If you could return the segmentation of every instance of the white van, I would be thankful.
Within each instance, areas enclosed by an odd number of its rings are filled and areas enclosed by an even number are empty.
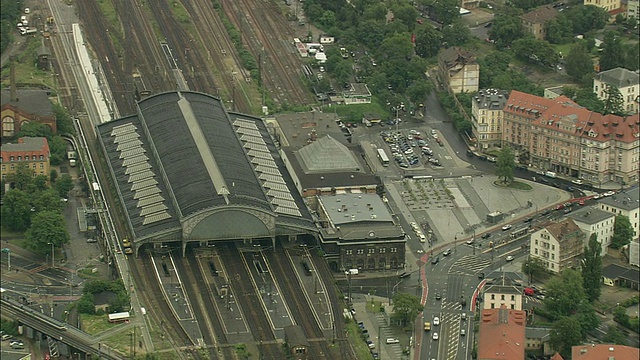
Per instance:
[[[386,344],[398,344],[400,341],[398,339],[392,338],[387,338],[386,340]]]
[[[426,241],[426,236],[423,234],[421,233],[418,235],[421,243],[425,243]]]
[[[545,176],[546,176],[550,178],[556,178],[556,174],[555,172],[547,171],[545,172]]]

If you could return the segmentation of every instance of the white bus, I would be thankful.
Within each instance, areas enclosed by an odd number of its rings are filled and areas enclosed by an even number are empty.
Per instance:
[[[377,149],[377,154],[379,159],[383,166],[385,166],[385,167],[389,165],[389,159],[384,149],[380,149]]]

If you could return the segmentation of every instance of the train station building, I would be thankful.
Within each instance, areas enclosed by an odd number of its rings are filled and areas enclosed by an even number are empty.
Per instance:
[[[97,126],[97,132],[120,202],[127,215],[128,226],[136,253],[142,245],[149,244],[159,247],[168,242],[179,242],[184,255],[187,244],[207,245],[218,241],[241,240],[245,242],[260,241],[275,244],[277,239],[292,241],[301,236],[314,236],[317,232],[316,226],[262,119],[248,115],[227,112],[220,99],[206,94],[188,91],[155,94],[138,102],[136,113]]]

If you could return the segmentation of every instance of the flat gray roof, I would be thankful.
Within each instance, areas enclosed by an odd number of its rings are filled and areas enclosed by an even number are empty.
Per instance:
[[[607,197],[601,198],[599,201],[600,203],[628,211],[636,209],[640,206],[640,195],[638,187],[634,187]]]
[[[319,200],[334,226],[339,226],[343,224],[370,222],[368,223],[393,222],[393,219],[386,206],[379,196],[375,194],[340,194],[329,196],[318,196]]]
[[[579,222],[589,224],[594,224],[615,216],[613,213],[604,211],[593,207],[586,207],[588,208],[583,208],[569,214],[568,213],[568,217],[572,218],[575,222]]]

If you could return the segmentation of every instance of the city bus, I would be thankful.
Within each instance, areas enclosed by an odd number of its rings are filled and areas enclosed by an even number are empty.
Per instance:
[[[515,229],[512,233],[511,231],[510,237],[513,239],[521,237],[527,234],[528,230],[528,228],[526,227],[516,230]]]
[[[109,322],[111,323],[115,323],[128,322],[130,318],[130,316],[129,312],[122,312],[118,313],[113,313],[108,315]]]
[[[377,149],[377,154],[379,159],[383,166],[388,166],[390,161],[384,149],[380,149]]]

